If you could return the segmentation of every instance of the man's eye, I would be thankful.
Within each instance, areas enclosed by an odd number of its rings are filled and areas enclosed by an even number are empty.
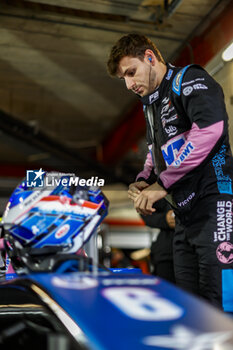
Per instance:
[[[128,72],[128,76],[133,77],[135,74],[135,70],[130,71]]]

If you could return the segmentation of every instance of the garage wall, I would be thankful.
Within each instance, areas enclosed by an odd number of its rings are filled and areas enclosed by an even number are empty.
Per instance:
[[[223,88],[225,97],[225,101],[228,114],[229,118],[229,132],[232,151],[233,151],[233,63],[232,61],[230,62],[225,64],[221,70],[214,75],[214,77],[220,84]]]

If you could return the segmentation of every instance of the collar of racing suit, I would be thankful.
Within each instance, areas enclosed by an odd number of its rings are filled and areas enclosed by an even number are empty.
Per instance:
[[[149,105],[155,102],[155,103],[159,102],[161,96],[162,98],[163,94],[163,91],[166,87],[169,82],[174,76],[175,67],[169,63],[167,63],[166,66],[167,66],[167,70],[160,85],[151,93],[141,98],[141,101],[143,105]]]

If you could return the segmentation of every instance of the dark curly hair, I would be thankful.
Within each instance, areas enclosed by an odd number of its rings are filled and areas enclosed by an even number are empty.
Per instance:
[[[109,57],[107,64],[108,73],[112,76],[116,76],[118,70],[118,66],[121,59],[126,56],[136,57],[143,60],[144,56],[146,50],[149,49],[153,51],[158,61],[165,63],[163,58],[160,52],[155,45],[150,39],[143,35],[137,34],[129,34],[120,38],[112,48]]]

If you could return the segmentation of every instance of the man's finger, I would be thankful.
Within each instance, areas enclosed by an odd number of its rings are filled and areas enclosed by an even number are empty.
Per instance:
[[[153,212],[155,212],[155,209],[153,207],[153,202],[148,199],[146,206],[146,210],[152,213]]]
[[[142,196],[141,195],[138,199],[137,201],[136,199],[136,203],[137,209],[138,207],[143,215],[147,215],[151,213],[150,212],[146,210],[147,198],[146,198]]]
[[[139,190],[135,191],[128,190],[128,194],[133,195],[139,195],[140,193],[140,191]]]
[[[140,193],[140,190],[134,185],[130,185],[129,187],[129,191],[133,192]]]
[[[139,194],[134,193],[129,191],[128,193],[128,197],[132,200],[135,201],[139,195]]]

